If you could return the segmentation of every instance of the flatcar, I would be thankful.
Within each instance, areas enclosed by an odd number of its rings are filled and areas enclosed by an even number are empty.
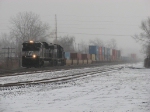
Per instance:
[[[65,56],[63,47],[59,45],[55,44],[49,44],[45,42],[33,41],[25,41],[24,43],[23,41],[22,48],[22,67],[28,67],[26,68],[33,67],[39,67],[43,66],[46,61],[50,63],[48,64],[51,66],[56,66],[61,65],[61,66],[65,65]]]

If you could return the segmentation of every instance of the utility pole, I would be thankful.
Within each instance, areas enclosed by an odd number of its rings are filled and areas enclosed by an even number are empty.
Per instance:
[[[55,13],[55,30],[56,42],[57,44],[57,17]]]

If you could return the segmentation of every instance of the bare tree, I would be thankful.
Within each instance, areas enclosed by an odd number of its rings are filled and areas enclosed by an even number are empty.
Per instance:
[[[117,43],[115,39],[110,39],[112,40],[108,41],[108,44],[106,46],[109,48],[113,49],[117,49]]]
[[[89,43],[93,45],[100,46],[104,46],[103,41],[97,38],[94,40],[90,40]]]
[[[33,40],[37,40],[45,38],[50,35],[48,35],[49,26],[41,21],[38,15],[35,14],[31,12],[23,12],[25,13],[21,13],[17,14],[17,16],[11,19],[12,26],[11,30],[11,34],[20,42],[22,43],[23,41],[27,41],[32,39]]]
[[[63,37],[59,37],[56,41],[56,38],[53,42],[53,43],[58,44],[62,46],[66,52],[74,52],[75,50],[74,44],[75,40],[73,36],[68,37],[70,36],[65,36]]]
[[[138,35],[133,36],[134,39],[138,42],[143,42],[143,50],[145,54],[150,56],[150,18],[146,19],[148,20],[142,21],[140,28],[142,29],[142,32]]]
[[[0,35],[1,39],[0,37],[0,47],[1,49],[5,47],[15,47],[15,40],[11,38],[13,37],[9,34],[3,33]]]
[[[88,53],[89,49],[88,48],[89,46],[82,40],[78,45],[78,52],[83,53]]]

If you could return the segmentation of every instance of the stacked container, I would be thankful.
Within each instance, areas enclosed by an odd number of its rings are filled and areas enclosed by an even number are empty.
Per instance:
[[[118,50],[118,58],[120,61],[121,57],[121,52],[122,51]]]
[[[104,58],[105,56],[105,61],[107,61],[108,56],[107,52],[108,54],[107,48],[105,46],[105,51]]]
[[[81,54],[79,53],[70,53],[70,59],[75,60],[81,60]]]
[[[66,65],[72,65],[72,60],[70,58],[70,52],[65,52]]]
[[[112,61],[115,61],[115,49],[112,49]]]
[[[99,61],[99,47],[97,46],[89,46],[89,54],[95,54],[95,57],[96,61]]]
[[[107,48],[107,61],[110,61],[110,48]]]
[[[87,59],[90,60],[92,59],[92,55],[91,54],[87,54]]]
[[[95,54],[91,54],[91,57],[92,61],[96,61],[96,59]]]
[[[103,61],[102,51],[102,47],[99,47],[99,49],[100,61]]]
[[[105,47],[102,47],[102,60],[105,61]]]
[[[81,59],[83,60],[87,60],[87,54],[81,54]]]
[[[112,49],[110,49],[110,61],[112,61]]]
[[[65,58],[68,60],[70,60],[70,52],[65,52]]]
[[[136,55],[137,54],[131,54],[131,61],[136,61],[136,57],[137,59]]]

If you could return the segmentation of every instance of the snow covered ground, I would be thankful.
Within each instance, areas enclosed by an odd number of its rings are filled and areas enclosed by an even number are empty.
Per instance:
[[[129,68],[128,67],[118,71],[100,74],[96,74],[98,76],[85,78],[84,79],[72,80],[68,82],[60,83],[46,84],[29,87],[17,89],[3,90],[0,91],[0,112],[150,112],[150,69],[143,68],[143,63],[136,64],[131,64],[127,66],[133,66]],[[64,73],[65,71],[60,72],[60,74]],[[80,72],[84,70],[82,68]],[[6,78],[5,81],[9,81]]]

